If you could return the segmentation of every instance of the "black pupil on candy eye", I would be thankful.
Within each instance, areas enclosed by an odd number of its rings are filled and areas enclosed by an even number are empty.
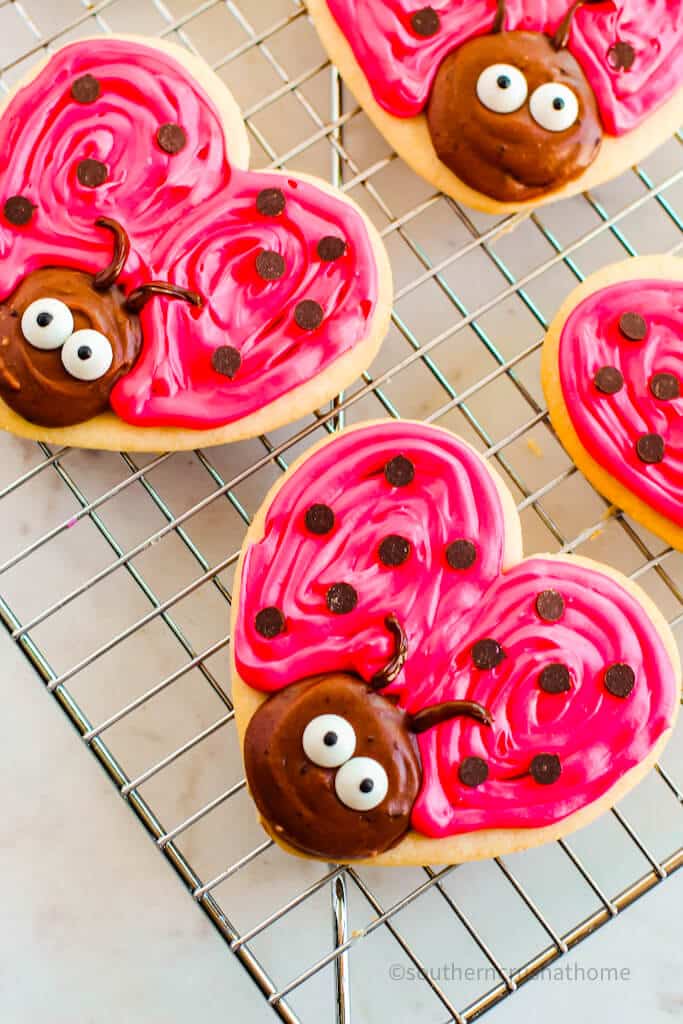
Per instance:
[[[331,730],[326,732],[323,739],[324,744],[329,747],[336,745],[338,738],[337,733]]]
[[[89,359],[92,355],[92,350],[88,345],[83,345],[78,348],[77,353],[79,359],[83,361]]]
[[[48,326],[52,322],[53,318],[52,314],[45,312],[40,312],[37,317],[36,321],[39,326],[43,328]]]
[[[508,75],[502,74],[497,77],[497,83],[498,87],[504,90],[510,87],[511,81]]]
[[[559,111],[565,108],[565,103],[564,99],[560,97],[556,97],[553,101],[552,105],[555,110]]]
[[[374,787],[374,783],[372,779],[368,778],[365,778],[360,782],[359,787],[360,791],[367,794],[371,792]]]

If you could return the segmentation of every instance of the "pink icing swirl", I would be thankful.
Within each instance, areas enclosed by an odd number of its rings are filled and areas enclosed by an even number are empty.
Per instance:
[[[683,80],[683,0],[608,0],[596,6],[579,8],[574,18],[568,47],[579,61],[596,96],[606,133],[619,136],[635,127],[672,94]],[[440,16],[440,28],[433,36],[421,37],[412,29],[410,17],[426,5],[420,0],[327,0],[328,6],[350,44],[379,105],[398,118],[417,116],[425,106],[438,68],[445,56],[466,41],[491,30],[496,12],[496,0],[432,0],[430,5]],[[505,29],[553,33],[571,5],[567,0],[506,0]],[[616,69],[607,54],[617,42],[629,43],[635,51],[635,61],[628,71]]]
[[[657,400],[650,391],[650,382],[657,373],[670,373],[677,377],[683,389],[683,282],[656,280],[624,282],[593,293],[573,310],[562,330],[559,351],[560,383],[572,424],[582,444],[597,462],[647,504],[678,525],[683,525],[683,396],[667,401]],[[652,433],[661,434],[665,443],[664,459],[658,463],[645,465],[638,456],[636,446],[639,437]],[[620,315],[628,311],[639,313],[647,323],[647,335],[641,343],[627,340],[619,329]],[[624,385],[615,395],[602,394],[594,384],[595,373],[604,366],[615,366],[623,375]]]
[[[419,736],[424,781],[413,811],[413,827],[427,836],[440,837],[481,828],[538,827],[554,822],[601,796],[629,769],[644,758],[673,720],[677,691],[676,675],[661,637],[640,603],[611,576],[566,559],[530,558],[503,572],[505,524],[500,498],[489,472],[476,454],[450,434],[436,428],[407,423],[386,423],[349,431],[309,458],[283,485],[267,512],[263,539],[247,548],[243,564],[240,603],[234,639],[239,675],[258,690],[274,691],[306,676],[335,671],[354,671],[367,680],[385,663],[392,647],[382,621],[389,612],[396,614],[408,636],[408,660],[391,689],[411,713],[447,699],[476,700],[488,707],[494,721],[490,728],[463,717],[436,727]],[[402,565],[391,569],[379,563],[378,544],[391,533],[411,541],[410,558]],[[358,593],[358,603],[351,613],[336,616],[326,608],[325,593],[336,582],[349,582]],[[616,662],[630,665],[636,682],[628,698],[615,697],[604,687],[604,671]],[[451,570],[445,559],[445,546],[462,537],[475,543],[478,558],[468,570]],[[563,663],[571,673],[568,693],[548,694],[537,683],[541,670],[551,662]],[[539,753],[559,756],[562,773],[553,785],[542,786],[529,775],[530,762]],[[491,671],[475,668],[472,644],[487,637],[502,645],[506,657]],[[336,516],[332,532],[320,537],[307,531],[304,516],[311,503],[327,504]],[[265,640],[253,627],[257,611],[274,605],[285,615],[285,632]],[[416,468],[412,484],[390,487],[382,469],[397,453],[408,457]],[[485,758],[490,772],[485,783],[475,788],[459,782],[458,766],[469,756]],[[564,600],[564,613],[556,623],[540,619],[535,599],[544,590],[556,590]]]

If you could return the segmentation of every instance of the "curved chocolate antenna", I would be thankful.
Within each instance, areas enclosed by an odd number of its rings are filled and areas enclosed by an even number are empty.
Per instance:
[[[492,29],[492,33],[499,33],[503,30],[506,11],[505,6],[505,0],[497,0],[497,9]]]
[[[394,654],[386,666],[375,674],[370,681],[370,685],[373,690],[380,690],[392,683],[396,679],[403,667],[407,656],[407,638],[398,620],[395,615],[391,614],[385,618],[385,625],[394,638],[395,642]]]
[[[170,283],[153,281],[144,284],[133,290],[126,299],[125,306],[128,312],[139,313],[153,295],[160,295],[170,298],[182,299],[197,307],[203,304],[202,298],[198,293]]]
[[[477,702],[465,700],[455,700],[441,703],[427,707],[413,714],[408,716],[408,727],[411,732],[419,734],[437,725],[459,716],[465,716],[473,718],[486,726],[492,726],[492,717],[486,708]]]
[[[93,285],[97,291],[103,291],[112,287],[121,274],[130,250],[130,240],[124,228],[116,221],[109,218],[101,217],[95,221],[96,226],[106,228],[114,234],[114,252],[110,265],[96,274],[93,280]]]
[[[551,41],[555,50],[559,50],[567,46],[572,22],[575,14],[579,8],[585,4],[592,4],[604,2],[604,0],[574,0],[565,16],[560,23]]]

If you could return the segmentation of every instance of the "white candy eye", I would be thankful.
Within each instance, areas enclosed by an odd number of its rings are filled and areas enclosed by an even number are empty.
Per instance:
[[[335,714],[324,714],[314,718],[307,724],[302,737],[303,748],[308,758],[319,767],[335,768],[342,765],[352,757],[356,746],[356,736],[353,728],[347,720]]]
[[[512,65],[502,63],[492,65],[486,68],[479,76],[476,87],[476,93],[481,103],[490,110],[502,114],[514,112],[524,104],[529,90],[525,76],[519,69]]]
[[[103,376],[109,369],[113,361],[113,351],[109,340],[101,333],[93,329],[82,329],[73,333],[64,344],[61,354],[62,362],[65,369],[70,375],[81,381],[93,381]]]
[[[21,321],[21,327],[24,337],[32,346],[44,350],[52,350],[61,347],[74,330],[74,323],[72,314],[68,306],[58,299],[47,297],[32,302],[23,313]]]
[[[543,128],[552,132],[561,132],[571,127],[577,119],[579,112],[578,100],[574,92],[566,86],[558,83],[549,82],[537,87],[531,95],[529,106],[530,112],[535,121]]]
[[[385,770],[380,763],[371,758],[359,756],[349,760],[340,768],[335,777],[335,790],[338,798],[346,806],[355,811],[368,811],[379,805],[384,799],[388,790],[388,778]]]

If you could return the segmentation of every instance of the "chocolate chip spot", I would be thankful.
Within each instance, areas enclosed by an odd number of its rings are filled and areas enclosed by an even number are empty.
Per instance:
[[[172,155],[181,151],[187,145],[187,137],[185,131],[180,125],[172,123],[168,123],[159,127],[157,134],[157,141],[161,149]]]
[[[229,378],[233,379],[240,368],[242,362],[240,352],[235,348],[231,346],[221,346],[212,353],[212,367],[216,372]]]
[[[618,698],[625,698],[629,696],[635,684],[635,674],[633,670],[629,665],[622,663],[616,663],[608,668],[605,673],[604,680],[605,687],[609,693]]]
[[[663,372],[655,375],[650,382],[650,390],[654,397],[660,400],[664,401],[676,399],[680,397],[680,386],[678,378],[674,374]]]
[[[542,785],[548,785],[557,781],[561,774],[561,765],[559,757],[553,754],[539,754],[532,759],[530,767],[530,773],[536,782]]]
[[[440,21],[438,13],[432,7],[426,7],[414,13],[411,17],[411,25],[415,33],[422,37],[430,37],[436,34],[440,27]]]
[[[265,280],[276,280],[282,277],[285,272],[285,262],[282,256],[278,253],[274,251],[263,250],[256,256],[256,270],[260,277]]]
[[[334,236],[325,236],[318,242],[317,249],[317,253],[321,260],[328,262],[336,261],[343,256],[346,250],[346,242],[341,238]]]
[[[493,639],[489,638],[485,638],[476,642],[472,649],[472,656],[475,666],[482,670],[489,670],[498,666],[505,659],[505,652],[499,643]]]
[[[663,461],[665,447],[664,440],[659,434],[653,433],[640,436],[636,445],[637,454],[641,461],[647,464],[654,464]]]
[[[100,91],[100,85],[97,79],[90,74],[86,74],[73,81],[71,88],[71,96],[77,102],[83,104],[89,104],[95,101],[99,97]]]
[[[4,214],[7,220],[14,225],[21,226],[26,224],[31,220],[35,206],[26,198],[20,195],[16,195],[7,199],[4,205]]]
[[[108,173],[106,165],[97,160],[88,158],[81,161],[77,167],[77,176],[79,181],[84,187],[95,188],[101,185],[106,181]]]
[[[446,559],[450,567],[455,570],[465,570],[469,568],[474,564],[477,554],[475,546],[471,541],[464,539],[459,539],[449,544],[446,550]]]
[[[623,41],[618,41],[608,49],[607,59],[612,68],[616,70],[629,70],[632,66],[635,60],[636,53],[633,47],[630,43]]]
[[[459,766],[458,773],[458,778],[463,785],[470,787],[476,787],[482,784],[487,779],[489,772],[488,763],[483,759],[476,756],[465,757]]]
[[[409,459],[402,455],[397,455],[387,462],[384,468],[384,474],[387,481],[390,485],[397,487],[407,486],[413,481],[415,473],[414,465]]]
[[[324,316],[324,312],[321,306],[313,300],[303,300],[296,305],[294,312],[294,318],[296,323],[302,330],[309,331],[316,330],[322,323]]]
[[[619,328],[623,336],[631,341],[640,341],[645,338],[647,331],[647,324],[643,317],[638,313],[629,311],[622,314],[619,321]]]
[[[379,547],[379,557],[381,562],[386,566],[393,567],[402,565],[409,558],[411,547],[410,542],[406,539],[398,535],[390,535],[383,539]]]
[[[552,589],[548,589],[538,594],[536,601],[536,610],[540,618],[549,622],[554,622],[560,619],[564,611],[565,606],[564,601],[560,593]]]
[[[611,395],[616,393],[623,387],[624,381],[623,376],[617,367],[610,366],[603,366],[596,373],[594,379],[594,383],[597,389],[604,394]]]
[[[538,682],[541,689],[548,694],[558,694],[569,691],[571,687],[569,670],[566,666],[560,663],[551,663],[544,668],[539,675]]]
[[[318,535],[324,535],[328,533],[333,529],[335,516],[332,509],[328,506],[320,502],[309,507],[305,515],[305,523],[308,530],[312,533]]]
[[[353,586],[347,583],[341,582],[332,585],[328,590],[326,596],[326,602],[329,610],[335,614],[347,614],[354,610],[358,600],[358,596]]]
[[[285,196],[281,189],[275,188],[268,188],[260,191],[257,196],[256,201],[256,205],[258,212],[265,216],[273,217],[278,216],[282,213],[285,207]]]
[[[285,631],[285,620],[283,614],[277,607],[270,606],[260,610],[255,617],[255,627],[258,633],[267,639],[271,639]]]

